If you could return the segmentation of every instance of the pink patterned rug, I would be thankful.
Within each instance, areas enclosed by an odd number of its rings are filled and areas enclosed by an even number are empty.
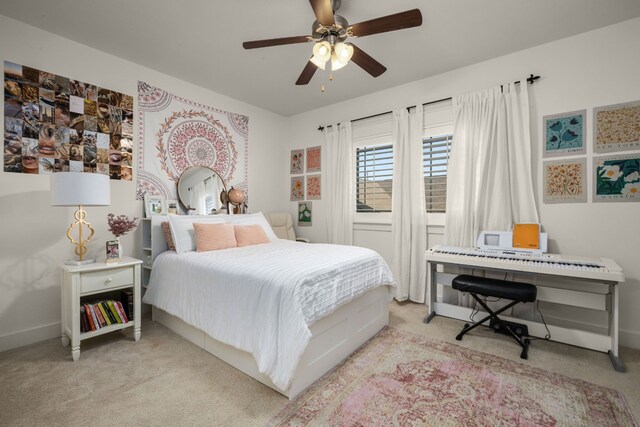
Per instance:
[[[273,426],[295,426],[318,425],[349,426],[483,425],[564,426],[637,426],[622,394],[616,390],[531,367],[518,362],[475,351],[453,344],[429,339],[392,328],[385,328],[346,360],[282,410],[269,424]]]

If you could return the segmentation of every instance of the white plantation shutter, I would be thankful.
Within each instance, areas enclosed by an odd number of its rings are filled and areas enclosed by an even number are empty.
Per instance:
[[[370,146],[357,148],[356,153],[356,212],[391,212],[392,200],[393,164],[393,147],[390,143],[384,145]]]
[[[446,204],[447,174],[448,163],[450,155],[452,139],[452,135],[438,136],[440,137],[425,138],[423,141],[423,162],[424,170],[426,211],[432,213],[441,212],[445,212]]]

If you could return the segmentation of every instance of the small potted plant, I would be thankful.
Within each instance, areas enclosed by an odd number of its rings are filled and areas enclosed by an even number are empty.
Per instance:
[[[119,215],[117,216],[112,213],[109,213],[107,218],[108,230],[113,234],[115,238],[118,242],[119,248],[119,253],[121,257],[123,253],[122,248],[120,241],[120,237],[125,235],[136,228],[138,224],[137,222],[138,218],[136,217],[131,219],[125,215]]]

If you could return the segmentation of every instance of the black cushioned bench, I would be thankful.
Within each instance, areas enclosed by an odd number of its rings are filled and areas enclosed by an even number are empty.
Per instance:
[[[462,292],[468,293],[486,310],[489,315],[471,325],[465,324],[464,328],[455,338],[460,341],[465,334],[490,319],[491,325],[496,332],[501,332],[512,337],[522,348],[521,358],[527,359],[528,353],[529,339],[527,339],[526,326],[503,321],[497,316],[501,313],[519,303],[535,302],[537,294],[537,287],[531,284],[467,275],[460,275],[452,280],[452,288]],[[478,295],[489,297],[513,300],[508,304],[494,312],[487,305]]]

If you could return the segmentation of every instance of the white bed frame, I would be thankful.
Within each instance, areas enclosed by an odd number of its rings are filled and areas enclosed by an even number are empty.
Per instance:
[[[312,337],[299,363],[292,383],[288,389],[283,390],[274,385],[266,375],[260,373],[254,358],[250,353],[234,348],[211,337],[203,331],[156,307],[152,307],[153,320],[158,322],[232,366],[291,399],[299,394],[352,353],[386,325],[389,317],[388,306],[390,299],[390,286],[382,286],[371,290],[347,304],[343,305],[331,314],[315,322],[310,328]],[[165,216],[153,216],[152,221],[152,236],[153,260],[160,253],[167,250],[160,222],[167,220]]]

